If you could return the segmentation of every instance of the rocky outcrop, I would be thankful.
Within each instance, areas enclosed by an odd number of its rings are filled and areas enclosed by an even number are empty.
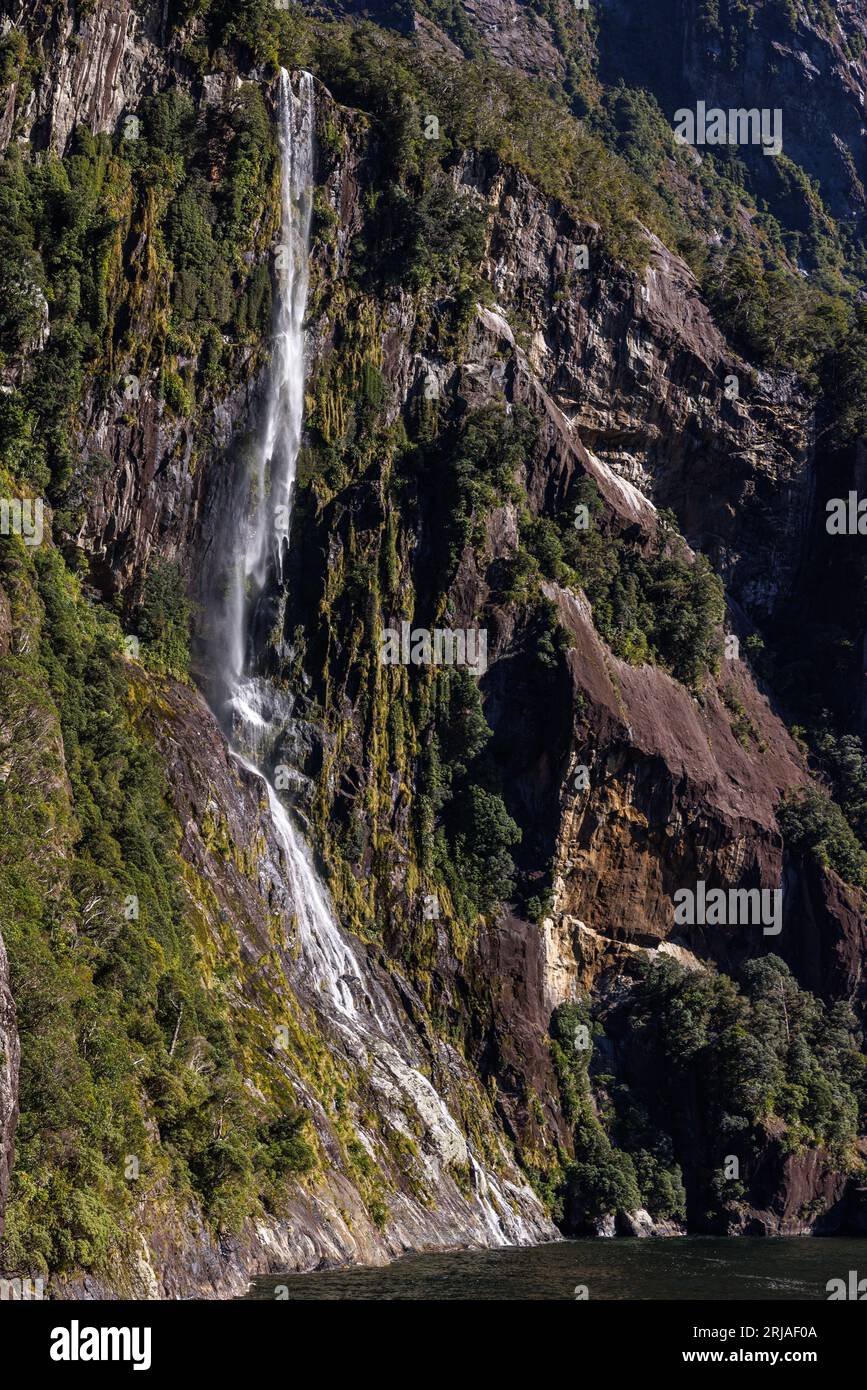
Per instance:
[[[520,176],[476,162],[462,170],[462,185],[473,190],[489,214],[488,274],[505,311],[528,325],[527,355],[535,374],[584,446],[659,506],[673,509],[690,544],[708,554],[736,598],[755,615],[767,615],[790,590],[804,551],[814,489],[811,411],[792,378],[757,372],[731,352],[700,297],[694,277],[682,260],[651,236],[646,271],[635,277],[607,261],[595,227],[575,223]],[[588,248],[588,270],[575,270],[581,246]],[[733,380],[738,394],[728,399]]]
[[[47,6],[43,0],[24,0],[11,7],[10,21],[29,42],[39,65],[38,78],[22,103],[15,82],[5,95],[6,111],[0,123],[0,151],[5,149],[14,133],[37,147],[64,153],[75,125],[84,124],[95,133],[115,133],[125,115],[133,115],[142,95],[162,86],[172,68],[172,54],[165,49],[162,5],[133,5],[130,0],[98,0],[79,16],[74,5]]]
[[[851,1185],[848,1175],[835,1171],[827,1156],[817,1149],[798,1154],[785,1153],[778,1138],[769,1136],[757,1161],[745,1171],[751,1199],[740,1208],[728,1231],[751,1236],[790,1236],[814,1234],[833,1234],[851,1228],[850,1219],[852,1210]]]
[[[293,921],[293,903],[287,896],[285,851],[276,835],[262,780],[230,756],[222,733],[199,694],[175,684],[154,703],[153,726],[183,833],[180,850],[187,867],[185,881],[203,952],[221,972],[229,968],[235,1009],[247,1013],[272,1066],[290,1083],[313,1124],[323,1156],[322,1173],[300,1184],[279,1220],[253,1224],[236,1240],[213,1241],[194,1211],[194,1235],[182,1235],[188,1215],[173,1206],[170,1193],[158,1186],[142,1203],[140,1276],[162,1297],[238,1293],[255,1274],[352,1262],[382,1263],[406,1251],[548,1240],[557,1234],[500,1137],[477,1080],[458,1051],[435,1035],[412,985],[382,953],[344,939],[349,987],[365,992],[358,1025],[329,1008],[321,978],[300,953],[299,942],[276,925]],[[384,1215],[376,1225],[359,1193],[359,1174],[346,1164],[345,1122],[350,1116],[355,1136],[374,1162]],[[346,1095],[339,1118],[324,1105],[310,1069],[312,1058],[295,1041],[300,1027],[341,1076]],[[276,1018],[291,1018],[293,1039],[286,1045]]]
[[[687,1234],[684,1224],[671,1220],[655,1220],[646,1209],[640,1208],[632,1213],[625,1213],[619,1216],[616,1222],[616,1233],[623,1236],[642,1239],[663,1237],[681,1236]]]
[[[254,413],[256,379],[255,366],[249,359],[243,365],[238,387],[224,398],[201,403],[203,424],[196,429],[190,419],[171,415],[157,391],[158,370],[137,382],[135,403],[124,400],[124,376],[90,400],[90,409],[82,424],[79,446],[82,459],[103,459],[102,469],[88,468],[85,518],[75,541],[92,557],[92,577],[107,592],[123,591],[145,570],[152,551],[190,570],[192,549],[200,537],[204,486],[209,470],[218,466],[239,429]]]
[[[282,1221],[260,1221],[236,1235],[223,1235],[217,1240],[195,1210],[179,1210],[168,1197],[141,1211],[142,1222],[130,1242],[129,1260],[115,1278],[89,1276],[52,1281],[52,1297],[60,1300],[151,1299],[219,1299],[243,1296],[256,1276],[293,1272],[300,1273],[355,1264],[384,1265],[404,1254],[430,1252],[488,1244],[474,1229],[444,1217],[441,1224],[428,1213],[409,1210],[384,1233],[374,1227],[353,1183],[336,1173],[324,1180],[315,1193],[300,1193],[289,1201]],[[534,1235],[539,1242],[557,1237],[551,1226],[541,1221]]]
[[[702,5],[698,0],[662,0],[651,8],[639,0],[608,0],[598,6],[592,25],[565,0],[550,6],[543,15],[512,0],[461,0],[462,19],[479,45],[502,64],[572,91],[578,66],[585,89],[600,81],[614,86],[619,82],[651,92],[673,126],[675,112],[703,101],[707,108],[778,108],[782,113],[782,151],[817,181],[826,205],[835,217],[860,225],[865,213],[867,169],[863,146],[867,76],[865,20],[861,7],[852,0],[825,9],[796,3],[786,6],[760,0],[746,8]],[[749,167],[757,187],[783,223],[806,228],[809,208],[761,149],[742,144],[738,155]],[[417,26],[429,43],[452,46],[449,40],[424,19]],[[459,40],[461,28],[452,18],[448,32]]]
[[[660,669],[621,662],[606,649],[581,596],[547,586],[570,640],[565,675],[543,692],[527,684],[520,611],[499,605],[492,577],[517,548],[516,516],[506,507],[488,516],[485,554],[464,553],[449,596],[453,623],[470,625],[484,613],[489,631],[489,668],[482,683],[510,813],[522,827],[529,858],[553,861],[554,891],[551,914],[538,929],[512,915],[486,930],[465,969],[469,983],[457,990],[446,942],[438,942],[435,970],[449,1007],[458,1013],[468,992],[483,1020],[476,1046],[477,1065],[496,1079],[497,1109],[528,1163],[569,1142],[558,1107],[546,1036],[551,1013],[649,949],[700,968],[735,971],[746,959],[772,950],[788,961],[803,985],[826,999],[861,1003],[865,920],[857,895],[826,873],[787,857],[776,818],[778,802],[808,780],[803,756],[744,661],[724,658],[718,680],[698,698]],[[615,526],[634,537],[656,529],[655,505],[675,507],[690,539],[714,556],[737,600],[755,613],[768,614],[789,594],[801,561],[814,496],[812,426],[808,406],[791,378],[757,374],[729,349],[702,302],[684,263],[651,238],[648,269],[636,277],[606,260],[595,227],[576,223],[521,176],[476,157],[457,166],[455,183],[485,210],[488,228],[485,270],[497,302],[478,309],[458,362],[420,346],[410,298],[398,294],[385,312],[381,346],[392,420],[423,383],[434,381],[446,397],[474,410],[498,401],[531,409],[540,438],[523,478],[531,508],[555,516],[576,474],[594,477]],[[696,880],[771,889],[784,885],[783,930],[771,940],[759,927],[675,928],[672,893]],[[341,224],[325,282],[341,273],[343,251],[360,228],[358,188],[364,165],[350,147],[331,188]],[[804,1169],[817,1188],[802,1201],[813,1225],[838,1199],[823,1187],[821,1155],[812,1154]],[[331,348],[327,295],[315,324],[316,353]],[[589,271],[568,276],[581,245],[589,248]],[[357,759],[344,776],[363,785],[365,770],[359,739]],[[579,763],[590,769],[590,788],[575,790],[572,774]],[[723,388],[731,375],[739,378],[738,398],[729,401]],[[736,632],[743,625],[736,606],[728,619]]]
[[[769,946],[789,962],[804,986],[823,997],[863,1003],[862,962],[867,941],[863,911],[857,897],[834,874],[786,857],[774,812],[783,797],[805,783],[806,771],[793,742],[740,661],[725,662],[718,690],[700,705],[664,672],[631,667],[608,654],[591,625],[588,610],[571,595],[551,589],[576,643],[568,658],[576,693],[575,708],[591,712],[576,721],[571,757],[591,769],[591,790],[574,792],[566,781],[557,858],[557,909],[608,940],[651,944],[670,939],[697,957],[710,957],[725,969]],[[707,883],[784,888],[782,930],[772,941],[760,941],[761,929],[717,931],[706,928],[674,928],[672,891],[701,878]],[[556,947],[563,934],[551,926],[552,970],[570,975],[570,948],[557,964]],[[735,704],[750,732],[746,749],[735,735],[727,703]]]

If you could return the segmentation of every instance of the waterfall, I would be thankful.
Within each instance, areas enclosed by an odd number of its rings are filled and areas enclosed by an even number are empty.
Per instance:
[[[340,930],[309,851],[267,774],[267,759],[292,710],[292,699],[255,670],[255,641],[264,629],[260,609],[285,589],[292,501],[303,423],[305,365],[304,336],[313,181],[314,88],[311,75],[300,73],[296,95],[288,72],[281,70],[279,84],[279,139],[281,158],[281,227],[276,260],[277,290],[271,364],[259,447],[231,504],[237,511],[225,531],[229,569],[228,591],[215,606],[213,655],[219,699],[215,701],[237,763],[262,780],[283,862],[279,871],[292,903],[291,923],[299,948],[296,968],[347,1054],[364,1066],[387,1114],[400,1126],[407,1105],[422,1119],[428,1148],[445,1164],[455,1160],[469,1164],[475,1185],[471,1231],[491,1245],[536,1239],[541,1228],[525,1224],[519,1207],[533,1196],[505,1182],[505,1191],[479,1161],[430,1081],[405,1058],[419,1049],[406,1020],[398,1016],[387,991],[371,971],[362,972],[351,940]]]
[[[317,992],[347,1019],[358,1014],[349,983],[362,984],[358,964],[336,925],[309,854],[262,765],[274,737],[280,733],[280,718],[291,712],[291,701],[251,669],[256,655],[251,649],[257,609],[267,594],[282,587],[289,541],[292,499],[303,424],[304,388],[304,324],[309,280],[308,263],[313,186],[313,79],[308,72],[299,73],[297,96],[288,72],[281,68],[279,83],[279,142],[281,165],[281,223],[275,258],[276,298],[270,369],[260,441],[245,483],[246,504],[231,565],[225,613],[225,640],[221,654],[224,717],[236,761],[264,781],[275,832],[283,853],[286,882],[295,908],[295,924],[301,949],[301,968]]]
[[[251,494],[231,583],[228,618],[229,638],[227,675],[232,692],[244,706],[243,676],[246,665],[250,615],[271,574],[281,582],[289,536],[292,495],[303,420],[304,365],[304,321],[309,281],[308,260],[313,188],[313,80],[309,73],[300,73],[298,97],[294,95],[288,71],[281,69],[279,83],[279,142],[281,161],[281,223],[276,255],[277,302],[272,343],[272,359],[262,442],[249,480]]]

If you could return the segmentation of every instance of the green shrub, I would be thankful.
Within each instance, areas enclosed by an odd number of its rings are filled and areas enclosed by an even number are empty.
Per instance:
[[[646,1059],[654,1056],[653,1073],[668,1078],[664,1090],[641,1098],[661,1128],[675,1133],[684,1103],[696,1107],[697,1121],[713,1152],[724,1152],[725,1135],[736,1129],[745,1144],[759,1145],[762,1129],[783,1121],[786,1147],[795,1150],[809,1144],[826,1147],[838,1168],[847,1169],[854,1160],[854,1143],[863,1121],[867,1090],[867,1061],[856,1045],[854,1017],[844,1005],[828,1009],[815,997],[800,989],[783,960],[770,955],[744,965],[739,986],[727,976],[689,972],[668,961],[649,967],[637,989],[629,1026]]]
[[[170,368],[166,366],[163,370],[161,378],[161,390],[167,406],[171,413],[182,418],[188,418],[192,413],[194,404],[190,393],[181,376]]]
[[[509,850],[520,841],[521,834],[491,780],[491,772],[483,753],[491,737],[476,680],[463,668],[445,668],[436,672],[432,708],[421,729],[424,752],[420,767],[418,813],[423,859],[428,870],[442,874],[459,912],[470,916],[494,911],[513,891],[514,864]]]
[[[558,519],[556,539],[552,534],[551,523],[534,523],[522,532],[548,577],[583,588],[590,601],[595,625],[615,654],[633,663],[657,661],[687,686],[698,689],[707,672],[717,670],[721,646],[721,625],[725,611],[723,587],[704,555],[689,556],[671,515],[661,513],[653,549],[643,554],[637,546],[605,529],[604,507],[595,482],[585,475],[574,486],[563,518]],[[587,507],[590,523],[588,529],[577,529],[570,523],[578,506]]]
[[[133,711],[147,703],[147,680],[120,657],[121,633],[106,609],[88,603],[56,552],[47,547],[28,555],[15,539],[0,546],[0,581],[31,636],[28,651],[3,663],[0,686],[0,918],[9,958],[22,1049],[16,1151],[2,1259],[5,1270],[100,1270],[122,1250],[142,1190],[167,1181],[182,1203],[198,1198],[213,1229],[236,1230],[249,1215],[282,1202],[288,1177],[308,1170],[314,1158],[284,1084],[275,1078],[273,1101],[256,1101],[236,1065],[244,1050],[235,1011],[203,981],[178,854],[180,831],[170,809],[161,761]],[[156,568],[143,607],[144,628],[159,646],[184,605],[176,572]],[[141,1160],[138,1182],[125,1174],[129,1154]]]
[[[457,905],[474,906],[482,913],[492,911],[512,893],[514,865],[509,850],[521,840],[521,831],[508,814],[502,799],[497,793],[472,785],[456,793],[449,811],[446,840],[441,849],[440,864]]]
[[[867,852],[861,845],[838,805],[816,787],[809,787],[802,793],[789,795],[778,808],[777,815],[788,851],[802,856],[808,855],[824,867],[831,867],[847,882],[867,891]]]
[[[592,1025],[586,1003],[559,1005],[551,1021],[551,1051],[564,1115],[573,1129],[574,1159],[566,1164],[564,1178],[564,1192],[567,1219],[571,1228],[580,1231],[586,1229],[596,1218],[619,1211],[632,1212],[641,1206],[641,1197],[632,1160],[628,1154],[613,1147],[593,1108],[588,1077],[593,1048],[582,1045],[591,1038]]]
[[[178,564],[155,557],[150,562],[144,579],[138,588],[138,597],[134,610],[133,621],[136,633],[145,645],[144,656],[150,666],[155,670],[186,676],[189,666],[189,639],[190,607],[186,594],[186,585]]]

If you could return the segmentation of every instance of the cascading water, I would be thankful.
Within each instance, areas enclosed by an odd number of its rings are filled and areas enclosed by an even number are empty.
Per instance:
[[[286,70],[281,68],[279,87],[279,141],[281,161],[281,225],[276,257],[277,296],[270,372],[263,436],[249,480],[249,498],[230,583],[226,617],[228,635],[223,672],[231,711],[236,715],[241,732],[257,750],[267,716],[257,678],[248,676],[251,618],[269,579],[281,584],[289,536],[292,495],[303,420],[304,361],[304,324],[309,280],[308,257],[312,205],[313,113],[313,81],[310,73],[301,73],[297,98]]]
[[[277,299],[272,357],[261,443],[237,501],[244,517],[233,550],[227,596],[220,611],[216,702],[237,762],[264,782],[274,829],[283,854],[281,874],[293,906],[293,921],[300,949],[297,966],[319,1009],[328,1013],[332,1033],[339,1037],[347,1053],[362,1064],[397,1122],[407,1105],[423,1120],[430,1150],[443,1162],[468,1162],[474,1176],[475,1225],[492,1244],[538,1239],[539,1229],[524,1223],[515,1198],[531,1195],[508,1184],[509,1196],[495,1177],[479,1163],[429,1079],[405,1060],[406,1022],[398,1018],[385,988],[361,969],[349,940],[340,930],[308,850],[267,775],[267,759],[292,712],[292,700],[255,670],[255,637],[263,628],[259,609],[276,593],[284,592],[294,483],[302,432],[304,392],[304,323],[308,286],[308,257],[313,185],[314,79],[301,72],[296,95],[288,72],[281,70],[279,88],[279,137],[281,157],[281,229],[277,255]]]
[[[313,79],[309,73],[299,73],[297,96],[287,71],[281,68],[279,83],[279,142],[281,161],[281,228],[276,253],[277,290],[271,364],[261,442],[248,477],[247,508],[231,570],[225,616],[227,638],[222,655],[223,718],[229,729],[235,759],[265,782],[273,824],[283,850],[287,883],[293,902],[304,967],[337,1010],[351,1017],[357,1013],[348,981],[360,979],[356,961],[336,927],[308,853],[262,764],[274,737],[280,732],[279,716],[291,713],[291,704],[268,681],[250,670],[255,654],[249,650],[257,609],[268,589],[282,587],[289,539],[292,497],[303,422],[304,362],[304,324],[309,280],[308,259],[313,187]]]

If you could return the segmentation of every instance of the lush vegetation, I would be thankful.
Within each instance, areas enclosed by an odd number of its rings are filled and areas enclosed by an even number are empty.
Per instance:
[[[798,986],[786,964],[772,954],[745,964],[736,982],[727,976],[686,971],[668,960],[648,968],[636,989],[630,1025],[638,1050],[654,1057],[659,1096],[640,1094],[650,1113],[674,1135],[686,1133],[686,1107],[697,1106],[710,1166],[719,1171],[726,1153],[740,1154],[742,1163],[757,1152],[769,1130],[782,1133],[783,1149],[794,1152],[807,1145],[822,1145],[839,1168],[847,1169],[856,1163],[855,1138],[862,1131],[866,1099],[867,1061],[857,1044],[856,1022],[847,1007],[839,1003],[830,1009]]]
[[[255,0],[229,5],[216,0],[192,0],[176,18],[179,26],[195,16],[196,28],[189,32],[184,54],[204,72],[235,50],[248,62],[309,67],[345,105],[370,113],[380,134],[385,158],[394,158],[404,173],[403,195],[376,213],[404,230],[426,220],[419,170],[433,158],[449,164],[463,148],[494,155],[531,176],[545,191],[599,224],[611,252],[638,262],[644,255],[638,217],[646,223],[664,210],[658,199],[648,201],[646,184],[541,83],[494,64],[473,41],[459,7],[437,0],[431,11],[457,38],[467,55],[460,65],[440,59],[398,31],[406,26],[409,8],[397,3],[381,18],[391,29],[364,23],[349,25],[311,18],[300,6],[277,7]],[[590,92],[588,50],[582,42],[573,48],[567,76],[580,110],[588,103],[579,93]],[[441,132],[437,142],[424,139],[424,116],[436,115]],[[427,222],[433,238],[442,236],[434,216]],[[551,18],[558,7],[539,0],[540,7]]]
[[[728,151],[688,165],[653,97],[622,85],[603,93],[592,72],[592,21],[573,30],[553,0],[533,0],[565,55],[568,101],[486,59],[460,5],[435,0],[425,7],[468,55],[460,66],[431,57],[400,32],[323,21],[259,0],[185,0],[171,15],[191,71],[232,71],[232,63],[308,65],[367,127],[362,226],[344,283],[314,285],[312,311],[328,316],[329,348],[310,383],[298,515],[305,537],[296,575],[293,689],[303,668],[312,724],[326,730],[312,817],[344,919],[411,961],[422,997],[455,1029],[431,979],[436,930],[418,904],[433,892],[460,954],[479,918],[523,890],[514,862],[522,831],[508,811],[480,683],[463,669],[382,671],[376,660],[378,627],[399,619],[445,624],[459,566],[469,551],[548,681],[568,642],[539,586],[546,577],[586,591],[599,632],[622,659],[658,663],[696,691],[717,662],[723,590],[703,558],[689,558],[668,516],[650,543],[618,536],[592,481],[579,480],[560,515],[531,515],[521,481],[539,438],[528,411],[419,398],[395,421],[383,363],[384,301],[408,290],[418,315],[413,351],[458,361],[484,281],[485,216],[453,182],[458,160],[515,169],[572,216],[597,222],[603,254],[638,268],[648,253],[641,222],[684,251],[734,343],[761,364],[794,367],[821,403],[835,449],[849,448],[867,422],[867,314],[854,302],[859,256],[800,169],[779,160],[780,195],[799,207],[798,228],[784,227],[750,191],[748,173]],[[164,428],[182,430],[258,361],[272,312],[267,249],[276,228],[274,127],[258,83],[244,83],[227,102],[196,108],[180,85],[144,101],[133,132],[76,135],[69,157],[29,156],[14,143],[0,168],[0,369],[10,374],[0,400],[3,495],[46,494],[61,550],[3,545],[0,580],[12,612],[12,640],[0,671],[0,906],[22,1036],[21,1120],[4,1258],[10,1268],[99,1269],[123,1246],[142,1188],[197,1200],[216,1231],[279,1205],[288,1178],[309,1172],[318,1160],[292,1090],[266,1060],[237,1003],[237,943],[220,942],[218,968],[196,902],[148,725],[160,684],[124,660],[117,614],[74,574],[88,569],[73,540],[109,460],[79,452],[82,393],[136,418],[136,392],[157,401]],[[772,956],[746,967],[741,982],[660,965],[635,984],[629,1031],[664,1081],[649,1092],[636,1072],[616,1081],[574,1035],[596,1028],[585,1005],[564,1006],[552,1023],[551,1052],[575,1151],[564,1170],[564,1198],[574,1227],[642,1205],[658,1218],[683,1218],[683,1097],[697,1106],[711,1168],[733,1147],[747,1158],[780,1123],[787,1148],[821,1143],[840,1167],[850,1165],[864,1107],[864,1063],[845,1009],[826,1010]],[[827,736],[819,752],[843,811],[814,791],[780,811],[788,846],[866,887],[867,778],[861,746]],[[151,673],[186,674],[190,615],[182,568],[156,555],[117,603]],[[488,519],[506,503],[517,509],[519,546],[508,562],[488,565]],[[35,62],[16,30],[0,42],[0,87],[20,68],[19,119]],[[346,1155],[370,1188],[373,1219],[386,1219],[367,1153],[346,1127]],[[319,252],[334,239],[334,212],[320,195],[313,226]],[[338,159],[346,135],[337,119],[320,133],[323,161]],[[707,1200],[730,1205],[742,1192],[720,1181]],[[388,11],[396,30],[407,27],[408,4]],[[576,529],[575,508],[586,506],[591,525]]]
[[[491,730],[485,718],[479,676],[464,667],[381,668],[378,659],[380,632],[413,614],[413,627],[448,628],[448,594],[466,546],[483,548],[486,515],[498,501],[517,492],[517,473],[526,460],[525,422],[493,406],[433,427],[410,419],[397,430],[383,431],[384,400],[348,396],[338,439],[316,430],[303,470],[299,508],[307,518],[304,543],[316,546],[335,533],[341,537],[343,562],[319,580],[325,593],[318,600],[306,574],[298,608],[307,618],[303,639],[308,669],[322,661],[321,691],[327,714],[340,729],[339,693],[348,688],[372,758],[366,773],[372,784],[350,812],[334,801],[332,768],[326,766],[319,830],[327,846],[338,824],[339,853],[358,862],[368,840],[362,821],[374,823],[374,841],[390,846],[393,778],[412,789],[412,824],[418,870],[464,923],[493,911],[516,887],[512,851],[522,835],[502,799],[502,774],[490,752]],[[384,453],[392,486],[389,506],[347,525],[347,519],[379,471]],[[349,361],[358,355],[357,339],[346,337],[322,372],[328,383],[351,380]],[[354,901],[352,912],[361,914],[360,929],[404,917],[406,900],[372,908]],[[410,562],[408,533],[424,516],[431,540]],[[475,615],[472,627],[486,631],[485,615]],[[387,876],[371,886],[380,894]],[[367,413],[364,429],[359,428],[359,413]]]
[[[830,1009],[799,987],[784,962],[772,955],[745,964],[737,982],[726,975],[686,970],[669,959],[642,966],[633,982],[617,1077],[607,1073],[591,1042],[601,1031],[585,1003],[561,1005],[552,1022],[551,1050],[565,1116],[573,1127],[575,1158],[564,1166],[563,1207],[573,1230],[587,1229],[601,1216],[646,1207],[654,1217],[684,1219],[687,1203],[679,1162],[689,1163],[693,1183],[701,1173],[704,1188],[694,1187],[695,1216],[723,1217],[737,1213],[753,1164],[775,1135],[785,1153],[819,1145],[839,1171],[857,1169],[856,1137],[862,1132],[867,1104],[867,1059],[860,1050],[855,1019],[843,1004]],[[740,1163],[739,1177],[726,1176],[726,1160],[733,1155]]]
[[[484,755],[492,734],[484,715],[477,681],[464,669],[454,668],[436,672],[420,733],[424,747],[418,804],[420,840],[424,848],[422,863],[445,881],[457,911],[463,916],[492,911],[514,891],[514,864],[508,851],[520,840],[520,829],[508,815],[498,790],[497,766]]]
[[[259,87],[248,86],[227,104],[197,115],[187,97],[173,89],[145,102],[134,125],[112,138],[78,130],[68,157],[29,157],[14,141],[0,167],[0,362],[11,384],[0,397],[0,453],[4,496],[47,497],[46,531],[62,543],[30,550],[12,536],[2,542],[0,581],[12,618],[0,684],[2,844],[0,848],[0,906],[23,1047],[16,1163],[2,1260],[11,1270],[105,1269],[133,1236],[132,1215],[143,1195],[173,1189],[178,1202],[197,1200],[216,1232],[283,1201],[287,1178],[308,1171],[317,1159],[292,1090],[240,1026],[227,997],[237,959],[218,980],[208,978],[206,931],[190,904],[208,897],[178,856],[179,831],[169,808],[165,776],[148,731],[148,712],[161,698],[145,673],[126,659],[115,607],[122,608],[152,671],[186,673],[189,612],[181,568],[156,556],[123,600],[107,604],[74,576],[87,565],[73,544],[93,486],[103,479],[110,460],[79,452],[78,414],[85,390],[135,420],[149,396],[161,397],[166,415],[190,415],[203,391],[222,392],[235,374],[239,354],[260,346],[270,311],[270,277],[266,268],[250,269],[251,248],[271,234],[274,217],[274,134]],[[261,1099],[254,1101],[247,1077],[259,1067]]]
[[[818,787],[810,787],[801,794],[788,797],[780,805],[777,815],[787,848],[794,854],[810,857],[821,866],[832,868],[847,882],[867,891],[867,852],[836,802]]]
[[[649,221],[683,254],[695,272],[714,314],[733,342],[752,362],[796,369],[814,395],[827,394],[848,370],[864,332],[858,292],[866,267],[862,243],[829,215],[817,184],[785,154],[763,162],[762,173],[773,182],[773,189],[755,190],[753,175],[735,148],[705,148],[699,165],[673,141],[672,127],[653,94],[620,82],[602,92],[587,121],[645,182]]]
[[[0,402],[0,456],[20,482],[48,496],[57,509],[54,526],[59,534],[77,529],[90,485],[99,478],[105,461],[79,458],[74,449],[74,417],[86,379],[109,400],[124,396],[130,416],[135,416],[152,390],[162,395],[170,412],[189,414],[201,389],[224,387],[241,343],[260,342],[270,318],[270,277],[265,266],[250,272],[247,261],[251,246],[269,232],[273,211],[274,137],[259,88],[247,85],[225,110],[208,109],[199,119],[187,96],[172,90],[145,101],[134,126],[112,138],[77,130],[71,155],[28,160],[14,144],[0,166],[0,299],[0,365],[27,356],[45,336],[37,373],[27,369]],[[129,255],[129,239],[146,241],[148,256]],[[219,178],[215,179],[210,164],[218,137],[221,143]]]
[[[144,645],[143,654],[149,666],[155,670],[185,677],[189,666],[190,605],[187,598],[185,580],[178,564],[156,558],[152,559],[143,580],[138,587],[138,600],[135,606],[133,621],[136,635]]]
[[[55,550],[44,547],[30,557],[19,540],[4,542],[0,583],[12,601],[16,654],[4,658],[0,689],[0,736],[4,773],[1,789],[0,912],[9,957],[22,1051],[16,1159],[3,1255],[7,1268],[29,1270],[99,1268],[124,1245],[133,1209],[143,1190],[153,1194],[164,1183],[198,1201],[216,1229],[235,1229],[247,1214],[280,1200],[281,1182],[310,1168],[315,1159],[291,1090],[271,1080],[275,1104],[256,1104],[238,1068],[247,1040],[221,985],[207,987],[182,879],[178,829],[167,804],[164,773],[140,714],[149,701],[147,680],[123,659],[120,630],[103,606],[88,603]]]
[[[564,1216],[573,1231],[591,1230],[600,1217],[646,1208],[655,1219],[685,1219],[685,1194],[680,1169],[674,1160],[670,1140],[663,1132],[653,1128],[645,1111],[630,1100],[627,1110],[622,1103],[628,1088],[619,1087],[622,1110],[609,1135],[588,1074],[593,1059],[592,1038],[596,1029],[586,1002],[561,1005],[554,1013],[551,1026],[551,1052],[564,1114],[572,1129],[574,1158],[565,1165],[563,1180]]]
[[[646,549],[612,531],[596,483],[589,477],[582,477],[573,488],[567,505],[556,519],[525,516],[521,530],[522,550],[532,558],[546,577],[584,589],[591,603],[595,625],[615,654],[633,663],[657,661],[684,683],[698,688],[708,670],[716,670],[720,656],[721,626],[725,610],[722,586],[704,556],[690,557],[672,516],[661,513],[654,543]],[[515,566],[526,573],[524,553],[518,555]],[[576,517],[588,525],[576,526]]]

